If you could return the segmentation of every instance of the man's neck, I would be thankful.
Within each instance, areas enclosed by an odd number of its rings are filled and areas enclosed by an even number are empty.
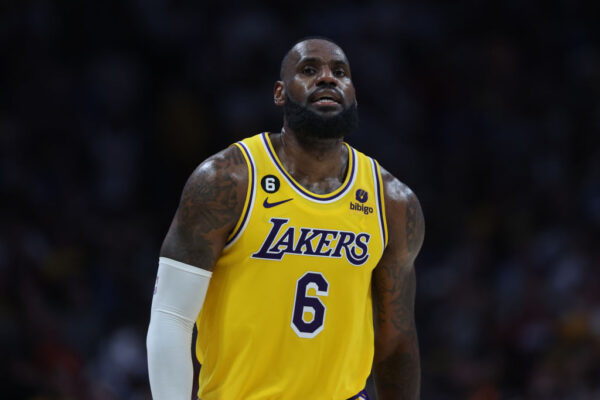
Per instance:
[[[328,139],[308,138],[299,136],[285,126],[280,134],[272,134],[271,138],[277,154],[288,173],[305,188],[315,193],[324,194],[332,192],[342,185],[346,176],[349,156],[347,148],[343,143],[343,138]]]

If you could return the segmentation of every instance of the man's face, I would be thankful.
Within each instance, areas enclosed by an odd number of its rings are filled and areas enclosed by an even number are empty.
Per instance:
[[[279,88],[282,101],[278,104],[283,105],[287,125],[297,133],[303,136],[324,137],[340,137],[348,134],[356,128],[357,122],[355,91],[351,78],[349,65],[346,57],[342,50],[334,44],[324,40],[315,39],[302,42],[295,46],[284,63],[282,74],[283,81],[276,83],[276,102]]]

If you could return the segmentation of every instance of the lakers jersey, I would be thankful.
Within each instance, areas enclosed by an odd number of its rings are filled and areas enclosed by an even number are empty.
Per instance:
[[[202,400],[227,399],[348,399],[363,389],[371,369],[374,347],[371,293],[371,275],[386,246],[387,236],[381,176],[377,162],[347,145],[349,158],[347,175],[342,185],[330,194],[317,194],[306,190],[287,172],[277,156],[268,134],[264,133],[236,143],[248,164],[248,190],[243,212],[214,269],[203,308],[197,320],[198,333],[196,352],[201,366],[198,395]]]

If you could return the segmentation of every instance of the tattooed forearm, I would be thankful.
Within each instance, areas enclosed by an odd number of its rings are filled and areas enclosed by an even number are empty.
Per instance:
[[[395,352],[389,355],[388,357],[374,365],[374,369],[378,395],[381,400],[388,399],[418,399],[420,395],[420,364],[418,350],[413,351]],[[415,344],[407,347],[416,349],[419,347]]]

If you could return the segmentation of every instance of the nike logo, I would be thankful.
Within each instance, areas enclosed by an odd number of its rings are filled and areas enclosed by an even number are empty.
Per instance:
[[[268,197],[264,199],[263,205],[266,209],[267,208],[275,207],[276,206],[287,202],[293,200],[293,198],[291,198],[284,200],[276,202],[269,203],[268,201]]]

